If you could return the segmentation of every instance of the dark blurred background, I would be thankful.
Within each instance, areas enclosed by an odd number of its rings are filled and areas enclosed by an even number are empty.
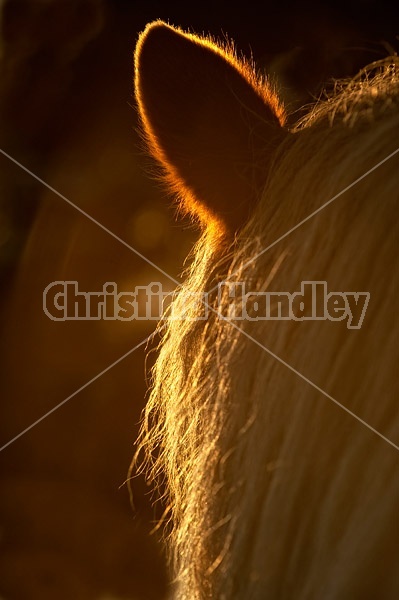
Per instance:
[[[132,82],[132,56],[138,34],[148,22],[158,17],[192,31],[234,38],[239,51],[253,56],[259,66],[280,79],[285,100],[293,112],[319,95],[323,83],[334,77],[352,76],[364,65],[398,50],[398,10],[376,0],[333,2],[244,2],[236,6],[207,2],[181,4],[107,0],[0,0],[0,148],[178,280],[196,233],[186,222],[177,222],[169,199],[148,175],[148,161],[139,145]],[[134,508],[129,500],[126,480],[147,388],[145,358],[155,343],[136,350],[0,452],[0,597],[5,600],[124,600],[160,600],[168,596],[169,581],[159,532],[149,534],[162,509],[154,507],[142,476],[132,480]],[[105,281],[115,281],[122,292],[159,280],[167,290],[174,287],[169,280],[0,153],[0,287],[1,319],[0,446],[4,445],[148,336],[156,326],[154,322],[77,321],[53,322],[42,311],[42,291],[53,280],[77,280],[82,291],[100,291]],[[148,357],[147,370],[156,352]]]

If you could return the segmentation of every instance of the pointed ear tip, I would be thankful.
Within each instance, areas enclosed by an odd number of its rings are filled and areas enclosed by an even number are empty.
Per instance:
[[[174,31],[174,28],[165,22],[161,20],[155,20],[148,23],[140,34],[139,39],[140,40],[152,38],[157,35],[166,31]]]
[[[173,81],[177,87],[184,76],[184,68],[189,61],[181,57],[187,57],[192,47],[195,36],[191,36],[180,29],[160,20],[156,20],[148,24],[140,35],[134,53],[134,81],[135,93],[139,106],[154,106],[159,101],[156,96],[164,94],[166,90],[170,88]],[[182,69],[182,60],[184,64]]]
[[[143,54],[156,57],[158,52],[162,52],[165,48],[170,40],[174,39],[182,33],[179,30],[161,20],[149,22],[139,36],[135,50],[135,60],[136,68],[143,59]]]

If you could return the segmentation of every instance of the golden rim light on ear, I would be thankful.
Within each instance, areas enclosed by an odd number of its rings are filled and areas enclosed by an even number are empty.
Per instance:
[[[135,51],[135,91],[144,136],[149,152],[162,167],[164,180],[180,202],[181,208],[195,218],[205,228],[212,228],[220,234],[234,234],[246,221],[254,204],[259,199],[274,151],[287,134],[284,128],[284,109],[267,81],[258,77],[250,62],[238,59],[232,47],[218,45],[214,40],[183,32],[160,21],[148,25],[140,37]]]

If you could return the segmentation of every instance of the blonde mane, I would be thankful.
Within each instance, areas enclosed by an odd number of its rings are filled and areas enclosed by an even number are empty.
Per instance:
[[[179,600],[344,599],[399,598],[397,535],[393,534],[399,503],[398,451],[370,428],[398,445],[399,423],[395,386],[398,357],[395,323],[396,300],[398,177],[397,156],[372,170],[396,149],[399,137],[399,61],[396,57],[371,66],[355,79],[337,85],[333,95],[315,105],[292,129],[293,135],[279,146],[260,202],[227,251],[214,251],[205,232],[194,249],[191,269],[175,301],[175,310],[187,292],[213,291],[219,281],[244,282],[251,291],[297,291],[302,280],[325,280],[333,291],[369,291],[370,304],[361,330],[349,330],[343,322],[244,321],[233,324],[211,311],[207,320],[169,321],[154,370],[151,395],[145,413],[136,461],[165,495],[164,500],[170,522],[168,541]],[[226,315],[234,300],[226,294],[219,305],[214,290],[209,299],[212,306]],[[332,202],[296,229],[297,224],[335,197]],[[202,308],[193,304],[188,316],[195,317]],[[330,400],[307,381],[307,379],[337,401]]]

